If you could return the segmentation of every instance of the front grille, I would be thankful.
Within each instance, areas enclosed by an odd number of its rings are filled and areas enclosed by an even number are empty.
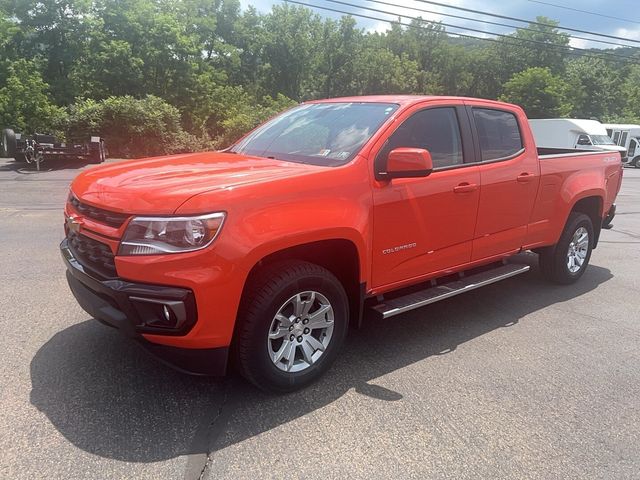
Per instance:
[[[112,278],[117,276],[115,266],[114,255],[109,246],[91,238],[71,231],[70,230],[67,236],[68,241],[68,245],[75,258],[85,267],[105,278]]]
[[[103,223],[115,228],[119,228],[127,219],[129,215],[109,211],[102,209],[80,202],[75,196],[71,195],[69,201],[74,208],[81,214],[98,222]]]

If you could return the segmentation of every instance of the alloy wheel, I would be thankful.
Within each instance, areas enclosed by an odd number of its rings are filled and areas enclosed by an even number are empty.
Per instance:
[[[278,310],[271,323],[268,333],[268,352],[273,363],[278,369],[287,372],[298,372],[308,369],[322,357],[330,343],[334,328],[334,310],[328,299],[320,293],[315,291],[305,291],[297,294],[288,299]]]

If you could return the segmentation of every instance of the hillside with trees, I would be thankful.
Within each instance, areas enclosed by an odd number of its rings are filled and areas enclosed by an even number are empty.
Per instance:
[[[552,26],[558,23],[544,17],[506,37],[490,41],[462,39],[449,35],[443,25],[414,18],[409,25],[391,24],[386,32],[368,32],[358,27],[355,18],[327,19],[304,7],[281,4],[264,14],[251,7],[242,11],[238,0],[42,0],[38,2],[0,0],[0,126],[28,133],[46,131],[73,137],[97,131],[106,138],[112,156],[141,156],[225,147],[259,122],[302,100],[337,96],[386,93],[440,94],[495,98],[522,105],[530,117],[568,116],[640,123],[640,50],[633,48],[594,50],[579,54],[568,48],[570,37]]]

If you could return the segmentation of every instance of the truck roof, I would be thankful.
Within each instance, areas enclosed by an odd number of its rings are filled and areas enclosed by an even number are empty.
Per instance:
[[[471,100],[484,102],[488,105],[505,106],[520,108],[519,106],[503,102],[493,100],[456,96],[413,95],[367,95],[361,96],[340,97],[316,100],[311,100],[303,103],[335,103],[339,102],[352,103],[362,102],[363,103],[394,103],[404,106],[430,100],[440,100],[462,101]]]

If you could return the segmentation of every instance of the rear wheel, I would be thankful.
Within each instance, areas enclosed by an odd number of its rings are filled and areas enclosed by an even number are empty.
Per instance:
[[[631,163],[635,168],[640,168],[640,156],[638,156],[634,158]]]
[[[263,270],[251,281],[243,298],[240,310],[235,348],[238,366],[242,375],[261,389],[274,392],[286,392],[302,388],[317,379],[328,369],[335,359],[346,334],[348,321],[348,308],[347,297],[342,285],[332,273],[317,265],[300,261],[286,261],[270,265]]]
[[[2,137],[1,150],[0,154],[5,158],[15,158],[16,149],[17,145],[15,133],[12,129],[4,129],[2,132]]]
[[[541,272],[546,278],[556,283],[565,284],[573,283],[581,277],[586,269],[590,259],[594,241],[594,232],[591,219],[587,215],[572,211],[558,243],[554,246],[543,249],[539,256],[539,264]]]

